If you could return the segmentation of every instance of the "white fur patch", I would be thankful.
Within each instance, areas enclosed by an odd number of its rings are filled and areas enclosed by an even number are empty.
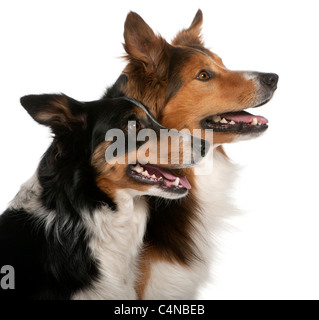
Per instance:
[[[242,73],[246,80],[252,80],[256,81],[257,77],[258,79],[258,74],[259,73],[255,72],[246,71]]]
[[[200,208],[200,222],[196,224],[196,233],[191,236],[200,252],[196,252],[202,261],[195,261],[189,268],[176,263],[174,264],[166,262],[156,262],[152,264],[150,278],[143,297],[145,299],[195,299],[201,286],[209,279],[209,268],[214,250],[213,241],[214,233],[220,229],[224,219],[238,212],[232,205],[228,197],[231,186],[231,182],[236,174],[236,167],[219,152],[214,152],[213,156],[214,162],[214,168],[212,173],[207,176],[196,176],[196,184],[198,189],[196,195]],[[203,160],[207,162],[208,157]],[[205,165],[205,162],[199,165]]]
[[[55,214],[47,210],[43,207],[40,199],[42,188],[40,184],[38,179],[37,172],[27,181],[22,185],[19,191],[15,197],[11,202],[8,209],[20,210],[21,209],[25,210],[28,213],[38,219],[38,225],[44,225],[46,232],[53,225],[55,218]]]
[[[71,299],[136,299],[137,297],[135,290],[135,277],[137,273],[136,263],[144,235],[146,226],[148,211],[146,202],[142,197],[136,196],[136,191],[127,189],[118,192],[115,200],[118,205],[118,211],[112,211],[106,206],[101,209],[96,211],[92,216],[83,212],[82,216],[87,235],[90,237],[89,246],[94,257],[98,262],[98,268],[100,275],[99,279],[93,283],[89,288],[79,291]],[[36,174],[24,184],[10,205],[8,209],[23,209],[38,219],[38,223],[44,226],[47,231],[54,225],[57,238],[59,239],[59,232],[60,228],[67,228],[70,222],[67,218],[63,223],[56,226],[55,221],[55,214],[42,207],[40,197],[42,189],[40,185]],[[83,229],[83,225],[81,222],[78,227]]]
[[[94,282],[90,288],[82,290],[74,295],[72,299],[86,300],[89,299],[136,299],[137,297],[134,286],[135,286],[136,264],[139,251],[142,244],[143,238],[145,231],[148,211],[146,203],[141,197],[132,198],[129,192],[122,190],[117,193],[116,201],[119,205],[118,211],[113,212],[107,207],[94,213],[93,219],[87,214],[85,224],[91,238],[89,245],[94,257],[97,259],[100,276],[98,280]]]
[[[123,190],[117,193],[116,201],[119,205],[119,210],[114,212],[107,207],[97,211],[92,216],[83,214],[85,227],[90,238],[89,246],[93,255],[97,259],[100,276],[90,287],[75,294],[71,299],[136,299],[135,284],[137,272],[137,262],[145,231],[148,214],[147,204],[143,198],[137,195],[135,190]],[[150,277],[143,299],[195,299],[202,284],[208,280],[209,274],[209,267],[214,250],[213,241],[214,233],[219,229],[225,218],[236,213],[228,198],[231,182],[236,174],[235,166],[219,152],[214,152],[213,156],[214,162],[213,172],[209,175],[196,176],[197,191],[196,196],[200,205],[200,222],[196,224],[197,233],[193,235],[193,239],[200,251],[195,253],[203,260],[194,262],[190,267],[164,262],[155,262],[151,267]],[[25,209],[39,218],[39,223],[43,223],[48,230],[54,223],[55,216],[53,212],[49,212],[42,207],[39,199],[41,188],[36,174],[26,182],[12,202],[9,208],[14,209]],[[199,166],[205,166],[205,161],[210,160],[208,155]],[[150,193],[158,193],[158,188],[154,188]]]

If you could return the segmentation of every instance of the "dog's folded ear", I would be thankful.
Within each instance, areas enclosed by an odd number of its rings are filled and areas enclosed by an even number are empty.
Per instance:
[[[84,127],[86,126],[86,115],[84,111],[84,104],[73,99],[63,94],[43,94],[41,95],[29,95],[25,96],[20,99],[21,104],[35,121],[41,124],[51,127],[56,134],[59,130],[67,131],[71,131],[75,128]]]
[[[138,14],[134,12],[130,12],[127,16],[125,23],[124,32],[124,37],[125,41],[124,46],[129,58],[134,60],[143,62],[147,68],[152,69],[158,69],[158,65],[164,53],[165,55],[165,49],[169,46],[167,42],[161,37],[156,35],[153,31],[148,25]]]
[[[178,33],[172,42],[173,45],[178,45],[187,46],[198,45],[203,46],[204,44],[202,39],[201,30],[203,22],[203,15],[201,10],[199,9],[196,14],[189,28],[183,30]]]

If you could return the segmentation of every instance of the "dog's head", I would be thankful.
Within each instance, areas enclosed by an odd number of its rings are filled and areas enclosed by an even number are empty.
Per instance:
[[[201,34],[201,28],[203,20],[202,12],[199,10],[189,28],[179,32],[170,45],[163,38],[155,34],[152,30],[138,14],[132,12],[128,14],[125,24],[124,36],[125,40],[124,46],[129,62],[123,73],[128,77],[121,82],[121,88],[124,93],[138,99],[151,106],[153,111],[164,126],[180,130],[184,128],[193,129],[214,129],[214,143],[219,144],[231,142],[242,137],[247,138],[256,136],[266,130],[268,121],[264,117],[252,115],[242,110],[258,107],[268,102],[272,97],[277,87],[278,75],[271,73],[250,72],[244,71],[232,71],[226,68],[220,57],[205,47]]]
[[[115,192],[120,189],[127,189],[133,195],[152,195],[175,199],[186,195],[191,186],[186,177],[178,177],[169,170],[190,167],[198,163],[208,152],[209,144],[205,141],[189,134],[167,129],[159,124],[146,106],[135,100],[127,98],[107,99],[90,102],[79,102],[65,95],[47,95],[31,95],[21,98],[21,103],[31,116],[39,123],[50,127],[54,135],[54,140],[51,147],[54,153],[52,161],[56,161],[56,165],[74,171],[75,175],[79,175],[79,163],[83,164],[81,168],[88,174],[93,174],[97,187],[111,198],[115,198]]]

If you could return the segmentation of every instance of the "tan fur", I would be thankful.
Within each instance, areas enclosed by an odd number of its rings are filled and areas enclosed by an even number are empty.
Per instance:
[[[200,121],[204,118],[215,114],[241,110],[253,106],[258,97],[258,89],[252,79],[246,79],[244,72],[232,71],[227,69],[219,56],[205,48],[200,34],[202,19],[202,13],[196,15],[190,28],[181,31],[172,42],[173,46],[177,47],[191,55],[190,60],[183,66],[179,74],[182,82],[182,86],[171,100],[166,101],[166,94],[168,87],[167,81],[169,64],[168,55],[172,47],[160,37],[155,35],[150,27],[137,18],[135,14],[129,13],[125,25],[130,27],[125,29],[126,48],[130,62],[123,71],[129,76],[128,84],[122,87],[123,92],[127,95],[138,99],[148,105],[164,126],[180,130],[184,128],[191,129],[201,129]],[[214,143],[219,144],[232,142],[238,135],[232,133],[221,133],[214,135]],[[214,79],[207,81],[200,81],[196,79],[198,72],[204,69],[208,69],[214,72]],[[138,34],[141,39],[136,39],[137,35],[131,28],[142,28],[146,41],[142,34]],[[143,38],[144,46],[136,45]],[[157,69],[153,70],[156,64]],[[129,21],[134,19],[134,23]]]
[[[183,83],[182,87],[173,99],[167,103],[161,114],[161,121],[164,126],[173,127],[179,130],[185,127],[192,129],[201,129],[200,120],[214,114],[229,112],[234,111],[239,111],[252,105],[255,101],[256,89],[253,80],[246,80],[241,72],[231,71],[221,67],[210,57],[198,52],[184,68],[181,73]],[[200,81],[196,79],[197,72],[202,69],[209,69],[213,71],[215,75],[213,80],[205,81]],[[183,121],[180,121],[180,115],[183,115]]]
[[[96,149],[92,157],[91,162],[96,171],[96,183],[101,190],[107,194],[114,197],[117,190],[127,188],[142,191],[148,190],[151,186],[149,185],[139,183],[128,176],[127,172],[130,156],[127,152],[123,155],[124,159],[119,159],[121,163],[110,164],[105,159],[105,153],[111,142],[102,142]],[[160,167],[172,169],[180,167],[183,162],[183,152],[184,152],[182,140],[178,136],[173,136],[168,142],[167,150],[161,152],[161,142],[159,138],[159,133],[157,133],[155,142],[150,140],[137,150],[132,152],[136,153],[134,158],[144,162],[149,161],[150,164],[155,164]],[[157,153],[154,154],[149,151],[153,149],[155,143]],[[142,114],[137,107],[137,112],[145,118],[145,114],[142,110]],[[189,150],[185,150],[185,152],[192,152],[191,145]],[[174,149],[174,143],[178,147]],[[183,174],[182,169],[179,173]],[[177,174],[180,170],[176,170]]]
[[[127,95],[140,100],[147,105],[164,126],[181,130],[185,128],[190,130],[197,129],[202,129],[201,122],[205,118],[218,114],[235,111],[239,111],[253,106],[258,99],[258,89],[253,80],[246,77],[246,73],[228,70],[219,56],[205,48],[201,34],[201,28],[203,20],[202,13],[199,9],[189,28],[179,32],[170,44],[154,33],[141,17],[131,12],[127,17],[124,34],[125,40],[124,47],[127,53],[128,64],[123,71],[128,76],[128,82],[122,85],[122,91]],[[193,244],[192,235],[195,231],[193,222],[199,220],[196,204],[196,200],[191,189],[189,197],[182,199],[179,206],[170,204],[172,208],[171,225],[163,223],[166,228],[171,228],[172,233],[181,237],[175,241],[184,251],[186,256],[190,256],[194,253],[192,249]],[[169,247],[165,248],[158,248],[151,239],[146,239],[140,261],[140,276],[137,282],[137,292],[141,299],[150,277],[150,265],[156,261],[163,260],[178,263],[182,265],[187,265],[188,258],[178,254],[179,250],[171,251]],[[227,132],[215,132],[214,137],[214,144],[232,143],[240,134]],[[210,70],[213,74],[213,79],[206,81],[201,81],[195,78],[201,70]],[[186,175],[191,184],[195,187],[194,170],[184,170],[181,175]],[[176,52],[180,52],[181,59],[173,58],[179,69],[172,69],[171,58]],[[227,158],[224,149],[220,146],[214,150],[220,152]],[[184,215],[180,220],[174,220],[182,211]],[[174,76],[176,82],[173,87],[171,82]],[[166,230],[169,235],[170,230]],[[168,95],[171,90],[172,94]]]

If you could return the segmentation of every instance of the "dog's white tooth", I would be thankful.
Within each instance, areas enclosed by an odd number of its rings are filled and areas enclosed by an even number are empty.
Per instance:
[[[232,125],[236,124],[235,121],[232,120],[230,123]]]
[[[224,117],[220,122],[220,123],[227,124],[228,122]]]
[[[253,122],[252,120],[251,125],[257,125],[258,123],[258,119],[257,118],[253,118]]]
[[[142,175],[148,177],[149,177],[149,174],[147,170],[146,170],[142,172]]]
[[[173,183],[172,181],[172,185],[177,186],[179,185],[180,180],[181,179],[177,178],[176,179]]]
[[[154,173],[151,177],[154,179],[157,179],[156,175]]]
[[[221,119],[221,117],[217,115],[216,114],[213,118],[214,123],[215,122],[219,122]]]
[[[134,167],[133,166],[133,170],[139,173],[142,173],[144,169],[138,164]]]
[[[160,177],[159,179],[160,181],[163,180],[163,177]]]

